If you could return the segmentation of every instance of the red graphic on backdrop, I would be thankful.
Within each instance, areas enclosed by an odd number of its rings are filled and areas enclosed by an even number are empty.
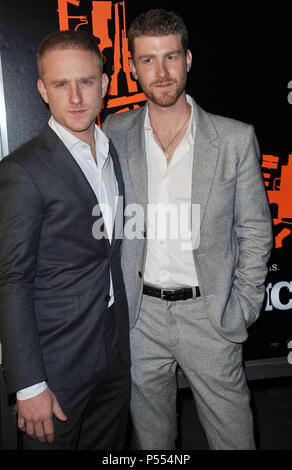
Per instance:
[[[86,2],[86,6],[81,7],[82,0],[58,0],[58,9],[60,30],[76,30],[85,25],[87,31],[92,24],[92,33],[99,41],[99,47],[105,59],[106,72],[108,73],[110,80],[109,90],[106,99],[106,108],[114,113],[126,111],[139,107],[146,99],[144,93],[138,91],[137,83],[132,78],[129,63],[130,54],[128,48],[128,40],[126,34],[126,25],[125,0],[101,1],[102,0]],[[90,8],[90,15],[84,11],[85,7]]]
[[[292,153],[288,157],[287,165],[280,165],[279,158],[278,156],[270,155],[262,155],[262,161],[263,175],[268,197],[272,210],[274,226],[276,230],[275,241],[275,248],[281,248],[283,240],[292,233]]]

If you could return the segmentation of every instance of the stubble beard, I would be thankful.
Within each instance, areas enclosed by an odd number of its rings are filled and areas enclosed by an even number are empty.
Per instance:
[[[187,74],[179,81],[172,81],[176,88],[172,91],[165,91],[164,93],[162,89],[159,93],[153,92],[153,87],[158,84],[168,83],[168,80],[157,82],[152,83],[148,89],[143,91],[145,94],[148,100],[152,101],[155,104],[160,107],[169,107],[174,105],[178,100],[185,90],[187,78]]]

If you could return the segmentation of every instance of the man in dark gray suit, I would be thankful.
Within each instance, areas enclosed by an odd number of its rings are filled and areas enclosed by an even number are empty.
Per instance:
[[[247,328],[258,318],[265,291],[264,281],[267,271],[267,263],[272,244],[271,218],[259,164],[259,150],[252,126],[206,112],[185,92],[187,76],[192,64],[192,55],[188,47],[188,33],[181,18],[164,10],[153,10],[141,15],[132,23],[128,33],[132,72],[147,96],[147,104],[140,109],[108,117],[103,128],[118,149],[126,191],[126,207],[137,203],[143,210],[132,211],[136,221],[136,239],[131,232],[131,210],[125,224],[125,242],[123,246],[122,261],[127,276],[126,287],[129,301],[132,372],[132,389],[131,410],[140,448],[146,449],[174,449],[176,437],[176,369],[178,363],[188,380],[196,402],[199,416],[212,449],[254,449],[253,423],[246,380],[242,364],[242,344],[247,338]]]
[[[120,263],[120,252],[122,223],[120,197],[124,193],[118,158],[112,145],[95,123],[109,80],[102,70],[103,60],[93,37],[82,32],[67,31],[54,33],[44,40],[39,49],[38,60],[39,73],[38,88],[43,99],[49,105],[52,115],[48,124],[38,136],[23,145],[0,163],[0,283],[1,339],[8,392],[17,392],[18,426],[23,432],[23,449],[122,449],[126,428],[130,391],[128,321],[127,303]]]

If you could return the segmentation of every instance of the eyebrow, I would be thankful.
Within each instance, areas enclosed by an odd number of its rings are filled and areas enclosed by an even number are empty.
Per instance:
[[[81,77],[77,79],[77,81],[90,80],[97,80],[97,77],[95,76],[83,76],[85,77]],[[51,83],[54,84],[65,82],[72,81],[65,78],[57,79],[52,81]]]
[[[138,59],[149,58],[155,57],[158,54],[152,53],[148,53],[150,54],[144,54],[138,57]],[[182,54],[182,51],[180,50],[175,50],[173,51],[169,51],[164,54],[165,56],[169,55],[178,54]]]
[[[88,77],[80,77],[82,78],[78,79],[79,81],[82,80],[95,80],[99,79],[95,76],[90,76]]]

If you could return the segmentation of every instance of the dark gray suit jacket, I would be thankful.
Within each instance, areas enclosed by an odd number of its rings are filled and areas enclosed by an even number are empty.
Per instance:
[[[40,135],[23,145],[0,163],[0,335],[3,351],[3,361],[6,372],[8,391],[13,392],[47,379],[53,390],[79,387],[90,379],[92,372],[105,364],[102,338],[105,313],[107,309],[111,266],[114,287],[116,320],[122,358],[129,365],[128,310],[120,263],[120,252],[121,238],[113,237],[111,245],[106,238],[97,240],[92,233],[93,225],[98,219],[92,215],[93,208],[98,202],[83,173],[67,149],[50,127],[46,126]],[[120,196],[124,191],[118,159],[115,150],[110,143],[110,152],[113,159]]]

